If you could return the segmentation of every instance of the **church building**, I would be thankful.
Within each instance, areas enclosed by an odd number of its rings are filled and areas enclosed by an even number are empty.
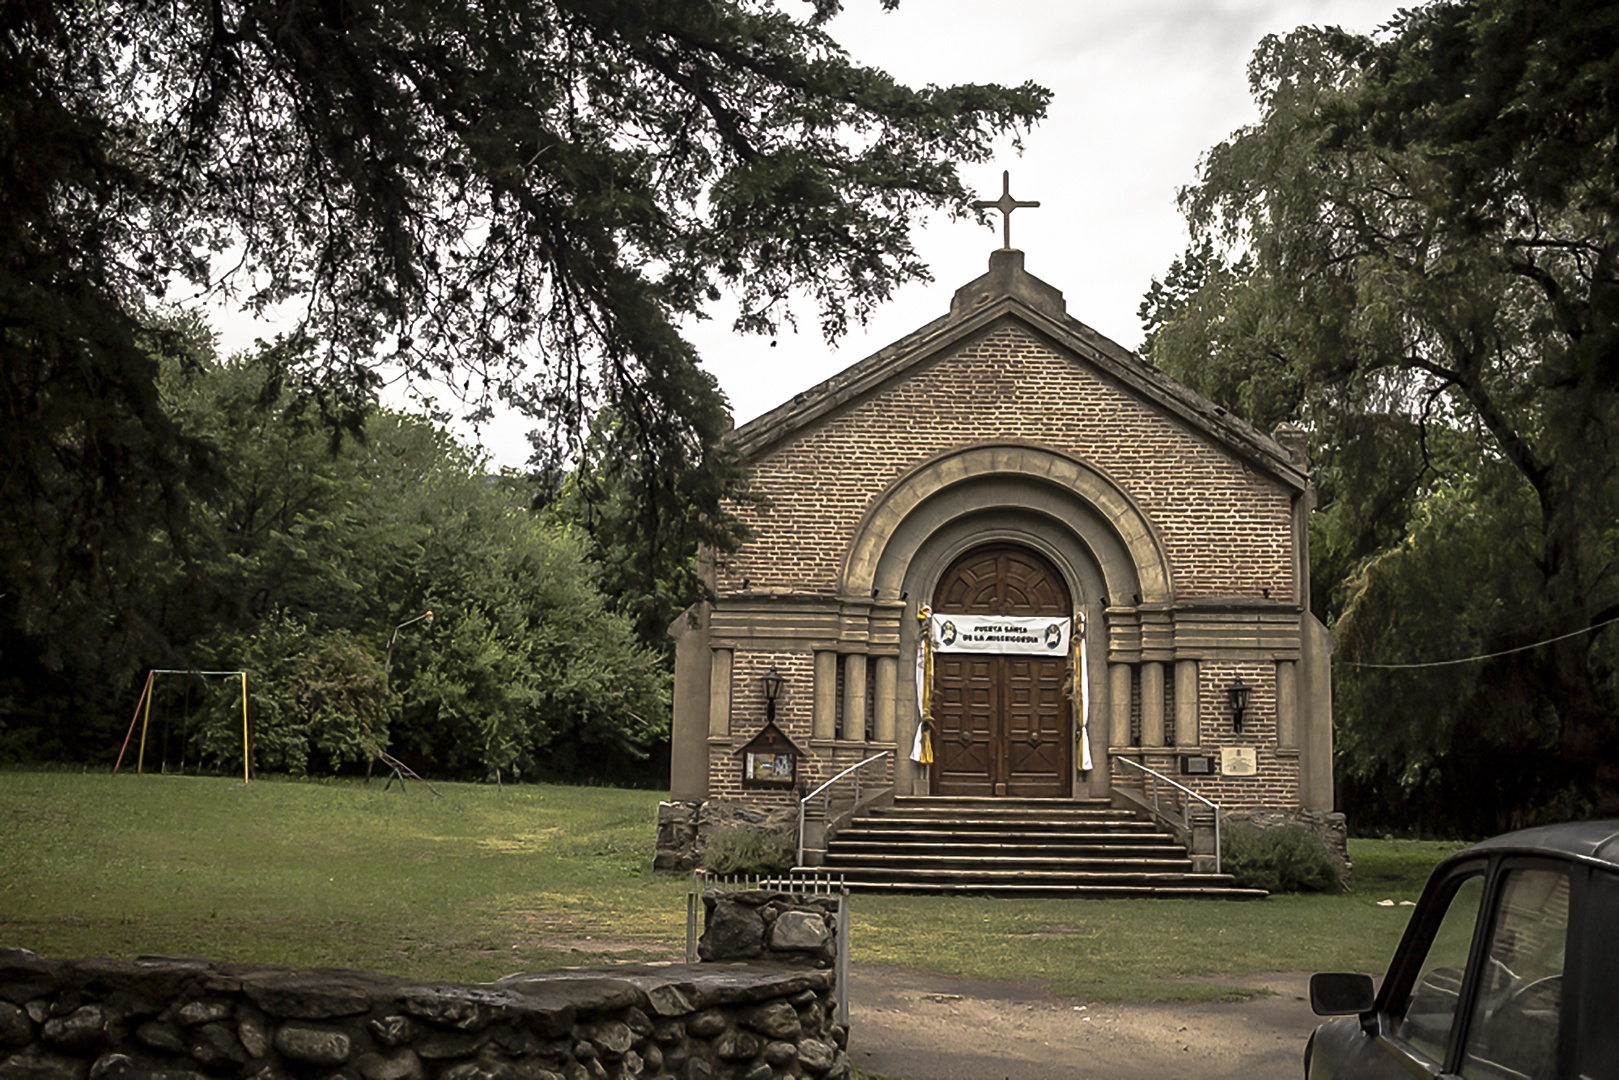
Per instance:
[[[1153,770],[1229,811],[1331,812],[1330,634],[1310,611],[1307,527],[1313,496],[1303,433],[1286,425],[1267,436],[1069,315],[1062,293],[1024,270],[1024,253],[1006,246],[991,253],[988,273],[957,290],[945,315],[734,431],[767,506],[745,512],[752,539],[711,571],[715,598],[678,619],[670,805],[722,801],[760,809],[787,808],[840,772],[867,759],[860,799],[921,795],[1139,804]]]

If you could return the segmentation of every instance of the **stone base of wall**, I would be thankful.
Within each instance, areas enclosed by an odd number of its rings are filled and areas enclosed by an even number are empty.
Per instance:
[[[1317,833],[1341,866],[1341,887],[1348,892],[1352,887],[1352,865],[1347,846],[1347,828],[1345,816],[1341,813],[1316,811],[1304,809],[1247,808],[1227,811],[1221,816],[1224,823],[1246,823],[1261,831],[1288,825],[1301,825]]]
[[[713,799],[700,802],[674,801],[660,803],[653,866],[655,872],[686,873],[706,867],[705,856],[714,836],[729,830],[749,830],[766,833],[798,829],[797,807],[759,806],[728,800]]]
[[[706,890],[701,897],[705,906],[705,929],[698,943],[698,957],[704,962],[754,960],[791,965],[811,964],[823,968],[834,966],[837,958],[837,916],[840,898],[830,895],[803,895],[764,890],[740,891]]]
[[[0,949],[0,1080],[116,1080],[121,1077],[191,1080],[228,1076],[272,1080],[322,1077],[367,1080],[847,1080],[846,1029],[836,1024],[833,971],[767,964],[645,965],[523,974],[480,985],[427,984],[345,969],[300,970],[182,958],[145,958],[132,962],[45,959],[25,950]]]

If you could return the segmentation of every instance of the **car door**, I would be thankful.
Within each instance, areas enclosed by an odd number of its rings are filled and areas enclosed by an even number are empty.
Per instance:
[[[1563,1005],[1563,970],[1567,954],[1571,880],[1566,864],[1532,859],[1499,863],[1492,874],[1483,860],[1456,865],[1429,886],[1413,918],[1371,1013],[1324,1024],[1314,1036],[1308,1055],[1310,1080],[1375,1080],[1429,1076],[1455,1076],[1470,1080],[1554,1080],[1571,1075]]]
[[[1373,1012],[1357,1017],[1345,1017],[1320,1026],[1307,1049],[1309,1080],[1388,1080],[1438,1074],[1442,1070],[1459,1016],[1467,965],[1483,909],[1487,864],[1482,860],[1454,867],[1444,878],[1430,882],[1396,953]]]
[[[1490,916],[1475,957],[1476,972],[1469,982],[1468,1021],[1460,1031],[1456,1057],[1459,1075],[1470,1080],[1553,1080],[1572,1075],[1564,1043],[1564,977],[1568,951],[1572,884],[1569,864],[1552,862],[1508,862],[1499,867],[1490,898]]]

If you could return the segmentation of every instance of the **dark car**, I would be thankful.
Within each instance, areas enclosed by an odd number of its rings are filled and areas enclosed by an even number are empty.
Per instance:
[[[1311,1003],[1317,1014],[1342,1017],[1319,1026],[1305,1050],[1305,1073],[1310,1080],[1360,1080],[1438,1076],[1493,1080],[1619,1080],[1619,821],[1597,821],[1530,829],[1491,839],[1442,861],[1430,877],[1379,991],[1367,975],[1319,974],[1311,979]]]

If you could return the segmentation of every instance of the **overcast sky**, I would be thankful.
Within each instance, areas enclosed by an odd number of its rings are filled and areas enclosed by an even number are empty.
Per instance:
[[[1247,89],[1246,65],[1260,38],[1308,23],[1371,33],[1393,16],[1396,0],[903,0],[897,12],[883,13],[877,0],[845,0],[846,10],[831,24],[831,33],[856,61],[883,69],[908,85],[1034,81],[1055,92],[1046,121],[1027,136],[1021,157],[1008,148],[993,162],[965,168],[964,179],[985,200],[999,197],[1002,169],[1010,170],[1013,197],[1043,204],[1012,214],[1012,244],[1026,252],[1026,270],[1064,292],[1069,314],[1130,349],[1141,343],[1137,307],[1148,286],[1186,246],[1186,234],[1175,204],[1177,189],[1193,180],[1200,154],[1257,115]],[[802,330],[776,341],[731,335],[723,310],[689,334],[727,394],[737,423],[742,424],[946,312],[954,290],[984,272],[1001,230],[940,217],[918,234],[918,247],[936,280],[904,289],[869,322],[830,348],[820,339],[812,307],[802,305]],[[513,418],[490,424],[477,436],[498,464],[521,466],[527,458],[526,422]],[[224,325],[226,351],[252,344],[253,327]]]

